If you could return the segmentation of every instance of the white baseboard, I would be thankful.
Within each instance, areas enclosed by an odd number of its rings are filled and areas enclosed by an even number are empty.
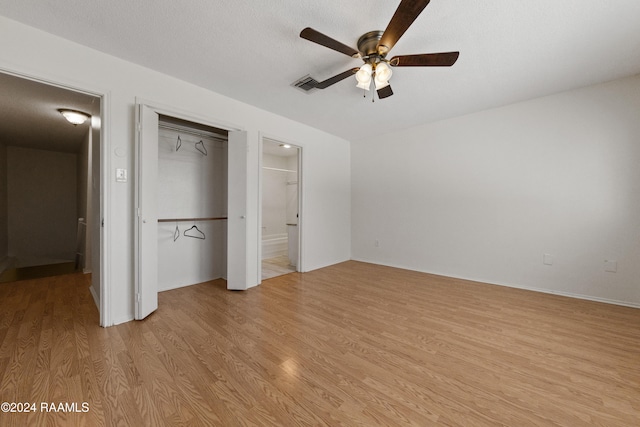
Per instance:
[[[124,323],[129,322],[135,320],[135,316],[133,314],[129,314],[131,315],[124,316],[120,318],[114,319],[113,323],[110,325],[108,326],[113,326]]]
[[[100,298],[98,294],[95,290],[93,285],[89,287],[89,289],[97,308],[100,310]]]
[[[560,291],[546,289],[533,287],[491,282],[482,279],[454,276],[447,274],[415,269],[404,266],[383,263],[362,259],[354,259],[351,260],[362,262],[386,266],[389,267],[419,272],[457,279],[464,280],[493,285],[525,290],[561,296],[584,300],[604,303],[628,307],[635,308],[640,308],[640,303],[631,302],[599,297]]]

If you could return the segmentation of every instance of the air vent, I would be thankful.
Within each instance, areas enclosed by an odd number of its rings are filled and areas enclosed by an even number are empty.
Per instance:
[[[316,88],[317,83],[318,85],[318,81],[317,81],[308,75],[307,75],[298,80],[291,85],[301,90],[306,93],[308,93]]]

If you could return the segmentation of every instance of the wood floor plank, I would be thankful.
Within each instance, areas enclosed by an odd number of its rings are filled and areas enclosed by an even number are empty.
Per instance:
[[[88,288],[90,277],[78,274],[0,284],[0,401],[88,402],[89,412],[15,414],[0,412],[0,425],[157,426],[278,426],[287,425],[402,426],[583,425],[638,426],[640,418],[640,310],[431,275],[358,262],[348,262],[303,274],[293,273],[266,281],[260,287],[244,292],[228,292],[222,279],[159,294],[159,309],[143,322],[132,322],[105,329],[98,326],[98,313]]]

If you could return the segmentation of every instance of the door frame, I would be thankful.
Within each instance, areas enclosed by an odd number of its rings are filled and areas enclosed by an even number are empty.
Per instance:
[[[259,135],[259,165],[258,202],[258,224],[259,224],[257,245],[258,251],[258,283],[262,284],[262,275],[261,271],[262,259],[262,211],[263,189],[263,173],[262,175],[263,161],[262,156],[264,148],[264,139],[290,145],[298,149],[298,240],[298,256],[296,270],[298,272],[305,272],[304,258],[305,260],[303,243],[304,207],[304,177],[303,161],[305,151],[302,145],[277,136],[273,136],[260,132]]]
[[[48,77],[39,73],[27,72],[11,69],[0,66],[0,72],[6,74],[71,91],[82,93],[100,99],[99,134],[100,175],[99,192],[92,192],[92,201],[95,197],[99,197],[99,212],[93,213],[94,217],[101,224],[99,236],[92,235],[92,239],[98,238],[100,250],[98,260],[100,267],[98,276],[100,292],[99,301],[96,301],[96,296],[91,292],[94,302],[98,306],[100,326],[107,327],[112,325],[111,307],[110,264],[110,244],[112,236],[112,229],[110,225],[109,202],[111,191],[111,184],[109,180],[110,160],[108,147],[110,146],[110,114],[111,92],[107,89],[94,86],[90,87],[79,86],[77,82],[61,81],[59,76],[54,77]],[[92,271],[92,285],[95,277]],[[94,123],[92,118],[92,128]],[[96,255],[92,253],[92,258]]]
[[[135,106],[136,116],[135,121],[136,125],[134,173],[131,175],[135,177],[134,191],[134,227],[135,231],[134,254],[134,281],[133,298],[137,313],[137,308],[138,302],[135,295],[139,292],[140,280],[140,258],[141,254],[140,239],[140,219],[137,211],[140,206],[140,183],[139,174],[141,169],[140,140],[140,130],[138,127],[140,106],[147,107],[159,115],[167,116],[221,129],[230,132],[244,132],[245,130],[240,126],[224,121],[210,118],[203,115],[140,97],[135,97]]]

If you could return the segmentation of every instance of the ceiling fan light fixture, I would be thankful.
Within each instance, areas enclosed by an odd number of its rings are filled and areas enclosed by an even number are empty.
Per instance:
[[[384,62],[381,62],[377,64],[375,71],[375,76],[376,80],[387,81],[387,83],[390,79],[393,73],[391,69],[388,64]]]
[[[383,88],[389,86],[389,82],[387,81],[382,81],[377,78],[374,81],[376,90],[382,89]]]
[[[368,83],[366,84],[370,83],[373,70],[371,64],[367,63],[360,67],[360,69],[356,72],[355,77],[359,84]]]
[[[371,31],[364,34],[357,40],[357,50],[338,41],[309,27],[301,30],[300,37],[353,58],[359,58],[366,63],[359,68],[353,68],[316,84],[312,88],[324,89],[347,78],[354,72],[357,82],[357,87],[368,91],[371,87],[371,80],[374,80],[375,86],[378,91],[378,99],[384,99],[394,94],[389,83],[392,74],[391,67],[446,67],[451,66],[458,60],[459,52],[446,52],[395,56],[390,61],[386,59],[387,55],[406,31],[412,25],[431,0],[401,0],[399,5],[384,31]]]
[[[367,82],[360,82],[355,86],[358,88],[363,89],[369,91],[370,89],[370,85],[371,81]]]
[[[374,80],[376,89],[380,89],[389,86],[389,81],[393,73],[391,69],[385,62],[380,62],[382,63],[377,64],[375,71],[375,76]]]
[[[62,114],[67,121],[75,126],[82,124],[89,118],[89,115],[83,112],[75,110],[67,109],[59,109],[58,111]]]

